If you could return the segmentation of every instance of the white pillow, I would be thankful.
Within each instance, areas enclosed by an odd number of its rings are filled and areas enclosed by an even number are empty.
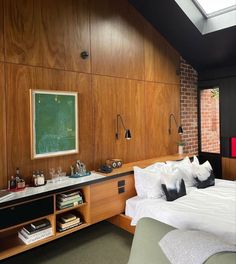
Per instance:
[[[161,173],[161,183],[166,185],[167,189],[176,189],[176,186],[177,182],[181,181],[182,178],[180,174],[179,174],[177,169],[172,166],[172,164],[167,164],[166,166],[162,168]]]
[[[200,165],[200,163],[197,157],[194,155],[193,158],[192,164],[199,165]]]
[[[199,164],[194,163],[192,164],[194,176],[194,178],[198,178],[201,181],[205,181],[211,174],[212,169],[213,171],[211,164],[210,165],[209,161],[207,161],[201,165]]]
[[[184,179],[185,185],[189,187],[194,186],[194,177],[192,164],[189,158],[190,157],[185,157],[183,160],[179,161],[167,161],[167,165],[168,164],[172,165],[174,171],[175,169],[180,177]]]
[[[135,188],[138,196],[142,198],[159,198],[164,195],[163,194],[161,187],[161,172],[155,172],[149,171],[145,168],[146,169],[142,169],[136,166],[133,168],[134,170]]]
[[[144,168],[144,170],[146,170],[152,172],[159,172],[159,171],[162,166],[166,165],[166,163],[164,162],[157,162]]]

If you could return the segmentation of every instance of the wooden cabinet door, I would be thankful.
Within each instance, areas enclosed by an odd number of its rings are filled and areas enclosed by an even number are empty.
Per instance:
[[[228,180],[236,180],[236,159],[230,158],[222,158],[222,167],[223,175],[223,179]]]
[[[91,212],[91,223],[95,223],[106,219],[124,212],[125,208],[125,204],[126,200],[135,195],[134,182],[133,174],[126,176],[120,177],[113,179],[109,180],[99,183],[91,185],[91,208],[90,206]],[[121,185],[120,187],[117,185]]]
[[[78,1],[74,0],[52,0],[48,1],[44,0],[6,0],[4,8],[5,18],[4,22],[5,32],[5,49],[7,62],[19,63],[36,66],[40,66],[84,72],[90,72],[90,59],[83,60],[80,55],[81,51],[86,51],[90,52],[89,13],[89,0],[83,0]],[[1,7],[0,9],[0,28],[1,26]],[[0,43],[1,41],[1,29],[0,31]],[[2,1],[0,0],[0,8]]]
[[[4,26],[3,19],[3,0],[0,0],[0,61],[3,61],[4,59],[4,46],[3,31],[4,33],[3,26],[4,28],[3,24]]]
[[[124,0],[117,1],[101,0],[91,0],[91,41],[92,63],[92,70],[94,74],[98,74],[142,80],[144,79],[144,54],[143,33],[144,29],[142,16],[136,11],[128,1]]]

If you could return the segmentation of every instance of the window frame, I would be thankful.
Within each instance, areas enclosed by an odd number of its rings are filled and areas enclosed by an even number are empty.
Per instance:
[[[221,150],[221,104],[220,99],[219,100],[219,132],[220,148],[220,152],[218,153],[202,151],[202,137],[201,120],[201,91],[203,90],[207,90],[217,88],[219,89],[219,98],[220,98],[220,85],[218,84],[215,85],[203,86],[198,87],[198,107],[198,144],[199,154],[205,154],[214,156],[221,156],[222,151]]]

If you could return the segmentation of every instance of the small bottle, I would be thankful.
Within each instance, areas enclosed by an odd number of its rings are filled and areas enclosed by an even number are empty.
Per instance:
[[[20,183],[20,177],[21,179],[20,175],[20,171],[19,168],[16,168],[16,172],[15,176],[16,186],[19,181]]]
[[[16,181],[14,177],[15,176],[11,176],[10,183],[10,189],[16,189]]]
[[[37,186],[37,179],[35,171],[33,171],[32,176],[32,182],[33,186]]]
[[[45,183],[45,178],[43,170],[41,170],[40,177],[40,181],[41,185],[44,185]]]
[[[36,172],[36,185],[34,186],[39,186],[40,184],[39,183],[40,173],[38,169]]]

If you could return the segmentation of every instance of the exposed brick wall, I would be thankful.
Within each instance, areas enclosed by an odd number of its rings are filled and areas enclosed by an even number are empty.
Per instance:
[[[181,97],[180,95],[181,105],[181,123],[183,127],[184,132],[181,138],[186,144],[184,148],[184,153],[189,153],[198,154],[198,126],[197,103],[197,91],[198,87],[197,83],[198,79],[198,74],[185,60],[181,58],[180,65]]]
[[[219,133],[220,129],[219,118],[219,96],[213,96],[212,91],[212,89],[208,89],[206,90],[202,90],[201,93],[201,139],[202,151],[207,152],[216,153],[220,153],[220,142]]]

